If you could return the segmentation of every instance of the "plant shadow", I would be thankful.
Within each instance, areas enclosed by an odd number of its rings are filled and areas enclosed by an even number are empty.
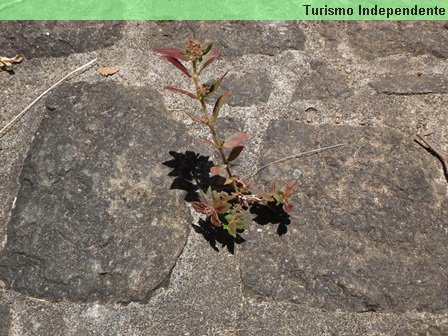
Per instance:
[[[274,224],[278,224],[277,230],[277,234],[280,236],[286,234],[288,231],[288,226],[291,222],[290,215],[283,210],[282,205],[268,204],[270,205],[262,205],[256,204],[251,207],[250,212],[256,216],[253,219],[253,221],[260,225]]]
[[[174,178],[172,183],[170,189],[184,190],[186,194],[184,198],[186,202],[193,202],[198,201],[198,190],[206,190],[210,187],[214,190],[220,191],[230,188],[224,185],[225,178],[218,176],[210,177],[210,168],[215,165],[208,157],[191,151],[180,153],[173,151],[169,151],[173,159],[163,162],[162,164],[172,169],[168,175]],[[220,243],[222,248],[226,248],[233,255],[235,250],[235,245],[243,243],[246,240],[238,234],[233,238],[226,230],[213,226],[209,220],[199,219],[198,224],[192,224],[193,229],[204,237],[215,251],[220,251],[216,244]],[[266,205],[255,204],[250,207],[250,213],[254,215],[253,221],[260,225],[275,224],[279,224],[277,230],[278,235],[286,234],[288,230],[287,226],[290,224],[290,218],[288,214],[284,212],[281,205],[270,204]]]
[[[207,157],[191,151],[187,151],[184,153],[178,153],[170,150],[169,154],[174,158],[161,164],[173,169],[168,175],[174,178],[172,183],[170,189],[177,189],[186,191],[185,201],[192,202],[197,200],[197,190],[205,188],[212,183],[209,173],[210,169],[213,165],[213,162]]]
[[[192,224],[193,229],[198,233],[202,235],[205,240],[207,240],[210,245],[215,251],[219,252],[219,248],[217,247],[217,243],[221,243],[221,248],[227,248],[228,252],[234,255],[235,249],[235,244],[241,244],[246,240],[238,234],[234,237],[228,234],[228,232],[222,228],[217,228],[212,225],[209,220],[199,219],[198,225]]]

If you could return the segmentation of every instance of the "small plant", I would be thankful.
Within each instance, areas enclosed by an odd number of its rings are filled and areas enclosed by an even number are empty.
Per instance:
[[[218,133],[215,126],[221,109],[231,94],[225,91],[215,100],[212,111],[208,109],[206,99],[218,90],[228,71],[210,84],[201,83],[201,77],[207,67],[220,57],[219,51],[212,48],[212,44],[203,45],[194,40],[190,39],[187,43],[185,51],[174,48],[163,48],[154,50],[164,59],[171,63],[186,76],[191,79],[195,90],[192,92],[179,88],[168,86],[163,89],[177,92],[199,102],[201,112],[196,114],[186,113],[192,120],[208,128],[210,132],[210,139],[203,140],[215,149],[219,155],[220,162],[211,167],[210,172],[211,176],[219,177],[217,185],[209,185],[206,189],[198,191],[197,200],[192,202],[192,206],[197,212],[206,216],[212,226],[216,228],[223,228],[234,238],[246,228],[246,223],[244,211],[253,205],[265,205],[275,212],[280,210],[288,214],[294,209],[290,197],[297,191],[298,181],[294,179],[279,189],[274,181],[271,186],[269,191],[253,195],[248,184],[232,172],[232,164],[238,157],[244,148],[243,143],[248,140],[248,135],[241,131],[223,139]],[[191,64],[188,68],[182,62]]]

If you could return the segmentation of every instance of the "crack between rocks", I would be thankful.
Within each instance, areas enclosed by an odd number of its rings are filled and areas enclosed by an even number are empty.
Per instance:
[[[443,95],[448,93],[447,91],[442,91],[444,92],[412,92],[408,93],[390,92],[377,92],[378,95],[382,95],[381,94],[389,96],[416,96],[431,95],[438,94]]]
[[[160,283],[152,290],[152,294],[148,299],[148,300],[155,296],[157,291],[158,290],[162,288],[169,289],[170,289],[172,275],[180,260],[184,254],[189,241],[191,237],[193,229],[192,231],[191,227],[188,232],[187,236],[181,250],[178,255],[173,265],[170,269],[168,273]],[[194,215],[192,207],[187,205],[191,218],[192,219],[187,222],[190,223],[193,219],[194,221]]]
[[[170,289],[171,282],[171,278],[174,270],[178,264],[179,260],[183,255],[186,249],[189,240],[192,233],[191,230],[190,230],[187,236],[184,244],[173,265],[168,272],[168,273],[151,292],[147,299],[146,299],[144,303],[148,303],[151,299],[157,295],[157,291],[162,288],[166,289]]]
[[[244,313],[246,309],[245,304],[245,300],[244,287],[242,274],[241,267],[241,260],[239,255],[236,255],[236,265],[238,274],[239,284],[239,295],[240,299],[239,310],[237,320],[237,325],[241,325],[244,321],[241,319],[244,317]]]

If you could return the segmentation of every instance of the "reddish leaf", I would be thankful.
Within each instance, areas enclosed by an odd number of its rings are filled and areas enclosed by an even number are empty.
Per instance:
[[[270,187],[269,192],[274,193],[276,192],[277,188],[277,182],[275,181],[273,181]]]
[[[186,61],[188,61],[188,57],[178,49],[176,48],[158,48],[153,50],[161,55],[161,57],[170,57],[183,60]]]
[[[200,123],[202,123],[202,119],[200,117],[193,114],[189,112],[185,111],[185,115],[186,114],[194,121]]]
[[[218,227],[222,227],[222,223],[220,222],[219,217],[217,213],[213,213],[210,217],[210,221],[213,226]]]
[[[211,167],[210,172],[211,176],[215,176],[221,174],[221,173],[225,173],[227,165],[223,164],[222,165],[216,166]]]
[[[231,94],[231,93],[226,91],[219,97],[215,103],[213,110],[212,117],[212,123],[214,123],[218,117],[219,113],[220,110],[225,103],[228,98]]]
[[[199,213],[207,214],[209,207],[207,204],[207,203],[195,201],[193,202],[191,202],[191,204],[194,210]]]
[[[209,56],[202,66],[200,71],[202,71],[209,65],[220,57],[220,52],[216,49],[214,49],[210,54]]]
[[[230,162],[236,159],[240,154],[244,148],[244,146],[240,145],[241,146],[237,146],[232,149],[227,159],[228,162]]]
[[[201,143],[211,145],[215,147],[215,146],[214,142],[213,142],[209,140],[204,138],[200,138],[199,140]]]
[[[224,141],[223,147],[230,149],[232,149],[240,145],[241,142],[248,140],[248,136],[247,133],[242,132],[238,132],[233,135],[225,139],[225,143]]]
[[[288,214],[292,212],[294,208],[293,203],[288,199],[284,199],[282,208],[283,208],[284,211]]]
[[[172,91],[184,94],[190,97],[190,98],[197,99],[197,96],[192,93],[182,89],[169,86],[164,87],[165,90]]]
[[[206,192],[199,190],[198,196],[199,200],[191,203],[193,208],[198,212],[207,216],[210,220],[211,224],[217,227],[221,227],[222,223],[220,222],[218,214],[223,214],[227,212],[231,205],[227,202],[229,198],[227,193],[223,192],[218,193],[217,191],[212,190],[210,185]]]
[[[176,58],[172,57],[165,56],[161,58],[164,58],[174,65],[175,66],[181,71],[188,77],[191,78],[191,74],[189,72],[181,62]]]
[[[287,185],[282,188],[282,191],[285,197],[286,198],[287,198],[296,192],[298,188],[298,181],[296,180],[291,180]]]

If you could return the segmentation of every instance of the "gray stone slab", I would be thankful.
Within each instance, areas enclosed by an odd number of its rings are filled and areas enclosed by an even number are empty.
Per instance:
[[[351,22],[346,24],[347,31],[350,43],[355,52],[368,59],[406,53],[416,55],[416,56],[425,54],[444,59],[448,58],[448,37],[446,33],[447,23],[443,21],[427,21],[403,22],[381,21],[379,22]],[[332,26],[328,26],[328,31],[335,28]]]
[[[339,311],[330,312],[319,309],[314,309],[285,302],[266,302],[252,299],[246,301],[241,319],[243,323],[237,336],[269,336],[273,335],[290,336],[300,335],[305,336],[325,335],[350,336],[368,335],[419,336],[427,335],[436,336],[446,335],[448,325],[444,317],[436,317],[426,318],[419,314],[397,314],[373,312],[357,313],[351,313]]]
[[[341,98],[346,98],[352,95],[353,93],[347,82],[348,82],[347,76],[343,73],[323,66],[318,62],[312,62],[311,67],[316,69],[307,76],[301,80],[300,80],[292,97],[292,101],[304,99],[318,99]]]
[[[409,22],[400,22],[400,28],[402,31],[403,38],[407,40],[409,44],[408,50],[415,55],[426,54],[434,56],[438,58],[444,59],[448,58],[448,34],[447,36],[448,24],[446,21],[409,21]]]
[[[110,46],[114,44],[117,40],[121,38],[121,32],[124,22],[104,21],[2,21],[0,24],[0,44],[2,47],[2,56],[12,56],[18,54],[23,54],[27,59],[38,57],[55,57],[66,56],[70,54],[90,51]]]
[[[149,88],[126,88],[111,82],[81,83],[62,85],[46,103],[50,110],[42,122],[24,164],[20,179],[21,185],[16,204],[7,228],[7,244],[0,257],[0,276],[6,283],[7,287],[25,294],[54,301],[61,300],[107,302],[147,301],[153,290],[168,283],[171,270],[184,246],[189,230],[189,213],[181,197],[174,192],[167,192],[172,181],[166,175],[170,171],[161,164],[169,157],[169,150],[179,150],[183,143],[189,143],[184,126],[168,118],[159,94]]]
[[[169,286],[157,289],[146,303],[111,304],[100,298],[97,302],[51,302],[34,298],[10,288],[3,290],[0,280],[0,303],[9,308],[9,336],[78,335],[176,335],[354,335],[423,335],[440,336],[448,334],[448,310],[406,311],[414,305],[403,299],[403,308],[396,313],[386,306],[385,311],[365,312],[365,307],[351,308],[343,296],[342,310],[322,309],[332,307],[331,300],[322,295],[326,301],[322,303],[311,300],[321,293],[309,286],[309,305],[295,297],[293,275],[298,268],[283,266],[276,268],[271,265],[275,261],[278,265],[291,254],[298,258],[305,254],[308,259],[312,250],[322,256],[322,270],[331,270],[329,252],[333,253],[337,262],[345,252],[353,265],[365,263],[369,275],[376,270],[367,257],[378,256],[375,245],[361,233],[346,234],[341,230],[341,239],[353,239],[353,249],[358,249],[357,240],[364,244],[365,252],[356,253],[347,248],[339,251],[329,237],[328,220],[320,219],[320,213],[332,215],[327,195],[342,199],[352,192],[355,203],[359,194],[329,184],[330,191],[323,189],[324,182],[332,181],[326,168],[332,159],[344,157],[360,160],[366,153],[350,146],[294,161],[295,167],[277,165],[251,184],[255,187],[268,183],[270,177],[299,177],[302,190],[317,193],[306,203],[299,197],[297,213],[284,236],[276,237],[276,226],[260,226],[252,223],[243,235],[248,241],[237,246],[233,256],[218,244],[219,252],[215,252],[201,236],[192,231],[187,244],[171,273]],[[414,147],[409,158],[396,158],[412,167],[398,167],[405,172],[420,167],[435,199],[434,213],[443,213],[441,224],[448,215],[446,184],[440,165],[435,158],[412,142],[413,134],[420,128],[431,127],[435,132],[430,138],[444,149],[448,149],[446,139],[446,94],[397,95],[377,94],[366,83],[387,75],[420,72],[425,75],[446,73],[444,59],[433,54],[430,48],[444,50],[448,44],[441,42],[446,36],[441,29],[437,36],[432,28],[446,23],[407,22],[391,23],[391,29],[377,41],[375,33],[384,22],[306,22],[277,24],[277,36],[271,22],[247,23],[227,22],[134,21],[124,23],[123,37],[112,46],[99,50],[101,64],[118,65],[122,70],[112,78],[102,79],[93,69],[75,77],[94,83],[113,81],[132,87],[123,91],[123,95],[142,96],[140,88],[148,85],[161,90],[162,85],[187,85],[168,63],[163,70],[151,50],[156,47],[183,46],[186,38],[193,36],[212,41],[208,30],[229,39],[229,51],[214,39],[224,56],[219,63],[245,69],[250,73],[263,68],[274,82],[271,98],[258,109],[224,109],[229,118],[220,121],[220,134],[245,129],[252,137],[235,169],[239,172],[249,171],[259,153],[267,151],[267,146],[260,148],[259,135],[264,134],[268,120],[285,118],[302,120],[314,125],[333,123],[379,127],[377,131],[388,142],[391,134],[397,134],[401,142]],[[31,101],[65,74],[87,61],[84,52],[66,57],[45,56],[17,64],[15,76],[0,72],[1,121],[3,125]],[[40,101],[0,140],[0,249],[5,243],[3,231],[9,219],[9,211],[19,188],[19,176],[28,148],[45,108],[45,101]],[[310,73],[315,73],[322,65],[340,73],[354,94],[346,99],[326,97],[296,101],[291,108],[287,108],[296,85]],[[287,132],[281,132],[282,151],[265,153],[259,164],[290,154],[345,140],[338,135],[338,139],[312,136],[305,144]],[[267,284],[258,279],[259,293],[247,286],[247,266],[242,249],[253,249],[261,254],[249,257],[258,264],[257,271]],[[192,103],[182,95],[164,95],[163,100],[174,112],[163,111],[183,123],[183,105]],[[290,53],[279,29],[289,25],[293,31],[306,32],[306,45],[298,44]],[[374,180],[386,174],[393,178],[402,172],[379,171],[382,164],[371,154],[367,159],[365,173]],[[407,251],[411,259],[413,250],[398,243],[387,256],[398,261]],[[363,46],[354,46],[357,26],[372,32],[372,38],[363,42]],[[209,149],[184,136],[180,141],[186,148],[205,154]],[[428,34],[428,45],[421,39],[421,51],[409,49],[408,41]],[[306,273],[316,275],[319,263],[313,258]],[[78,92],[67,91],[67,95],[58,94],[58,100],[76,99]],[[310,168],[302,169],[304,161],[307,167],[314,167],[311,160],[323,161],[310,178]],[[258,244],[264,244],[279,256],[268,258]],[[428,235],[427,251],[442,240]],[[197,126],[188,130],[196,139],[205,135]],[[244,261],[245,285],[240,282],[239,260]],[[427,274],[438,281],[441,273],[430,271],[434,265],[429,262]],[[332,177],[353,176],[332,167]],[[363,191],[367,182],[355,176],[352,180]],[[428,285],[427,281],[420,284],[422,290],[415,290],[419,300]],[[328,251],[316,242],[318,233],[322,234],[323,244],[327,243]],[[271,296],[260,293],[272,283]],[[408,38],[404,37],[405,27],[413,25]],[[267,31],[280,39],[268,42]],[[401,36],[393,35],[394,27],[401,27]],[[292,133],[301,132],[302,127],[290,126]],[[315,216],[316,230],[311,230],[311,216]],[[356,206],[341,204],[340,212]],[[285,44],[285,49],[272,47],[268,44]],[[179,80],[177,84],[167,77],[168,73]],[[410,216],[399,211],[407,224]],[[378,287],[372,286],[367,291],[378,293]],[[391,215],[392,231],[397,218]],[[303,232],[296,240],[294,229]],[[384,244],[378,242],[379,250],[386,251]],[[388,223],[381,211],[378,219]],[[379,276],[385,273],[380,261]],[[435,262],[441,258],[435,248]],[[272,141],[279,133],[269,133]],[[355,129],[343,128],[349,135]],[[403,132],[384,131],[385,127]],[[386,151],[382,157],[397,152]],[[425,251],[419,258],[429,258]],[[253,39],[264,39],[262,45]],[[424,249],[419,242],[417,252]],[[118,101],[127,100],[118,94]],[[440,300],[447,296],[440,291]],[[304,204],[315,211],[305,210]],[[447,269],[442,261],[439,268]],[[317,275],[316,283],[323,280]],[[287,287],[274,287],[286,283]],[[402,276],[409,278],[406,270]]]
[[[233,94],[229,99],[228,104],[231,106],[238,106],[245,107],[267,102],[272,91],[272,85],[266,72],[257,72],[255,73],[247,73],[240,77],[234,75],[226,78],[222,85],[222,90],[229,91]]]
[[[174,44],[181,48],[184,45],[185,39],[194,37],[200,41],[206,41],[215,43],[215,45],[221,52],[223,56],[239,56],[249,54],[253,54],[274,55],[286,50],[303,50],[306,38],[298,22],[290,21],[182,21],[175,22],[168,21],[153,23],[147,23],[157,29],[147,31],[151,38],[151,42],[157,47],[166,47],[167,43]]]
[[[386,312],[402,312],[414,310],[429,312],[442,311],[448,307],[447,293],[448,269],[446,242],[447,234],[446,191],[435,183],[441,170],[436,160],[428,161],[427,154],[409,138],[392,129],[380,128],[322,125],[312,126],[290,121],[274,121],[269,127],[261,152],[260,165],[302,151],[342,142],[348,143],[347,147],[271,166],[261,173],[259,184],[269,185],[269,181],[299,177],[300,187],[296,210],[291,218],[287,233],[279,237],[275,233],[275,226],[252,226],[248,231],[246,243],[242,245],[242,279],[245,292],[254,296],[288,301],[329,310],[338,309],[349,312],[381,311]]]
[[[0,336],[8,336],[10,328],[11,322],[10,310],[8,306],[4,304],[0,304]]]
[[[286,50],[303,50],[306,39],[305,35],[300,27],[298,22],[294,21],[218,21],[211,23],[204,21],[198,24],[199,26],[195,31],[197,37],[202,40],[216,41],[216,44],[225,56],[237,56],[251,54],[255,54],[274,55]]]
[[[405,95],[416,94],[441,93],[448,93],[448,80],[445,76],[439,75],[397,75],[395,76],[391,76],[370,82],[369,85],[379,93],[392,94],[401,94]]]

